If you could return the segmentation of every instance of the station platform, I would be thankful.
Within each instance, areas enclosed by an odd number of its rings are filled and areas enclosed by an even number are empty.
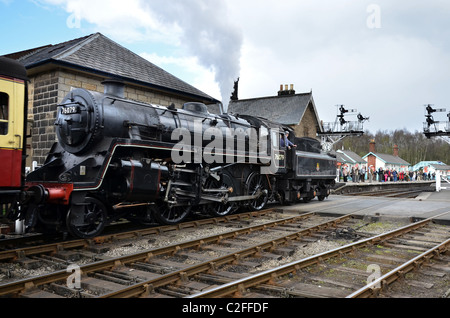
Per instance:
[[[346,194],[362,192],[380,191],[393,189],[398,190],[403,189],[405,190],[410,189],[421,188],[425,189],[429,187],[435,187],[435,183],[434,179],[429,181],[410,181],[384,182],[380,182],[376,181],[370,182],[343,182],[337,183],[332,190],[332,194]]]
[[[439,192],[422,193],[417,199],[419,199],[429,201],[437,201],[448,202],[449,206],[449,210],[450,208],[450,188],[448,189],[443,189]]]
[[[422,192],[415,198],[399,198],[379,196],[376,197],[362,194],[361,196],[347,195],[347,191],[351,192],[371,186],[394,187],[398,187],[403,184],[391,182],[378,184],[372,183],[373,184],[366,183],[362,184],[354,183],[340,185],[337,189],[340,188],[346,190],[342,193],[332,193],[328,198],[323,201],[313,200],[307,204],[301,203],[285,207],[282,207],[286,210],[295,211],[299,213],[306,213],[311,212],[324,213],[336,215],[344,215],[352,213],[361,218],[387,219],[394,218],[403,219],[408,222],[424,219],[440,215],[435,222],[450,225],[450,213],[442,214],[450,211],[450,189],[443,189],[439,192],[435,192],[435,185],[432,181],[422,182],[404,182],[402,183],[410,186],[414,183],[416,188],[425,187],[426,191]]]

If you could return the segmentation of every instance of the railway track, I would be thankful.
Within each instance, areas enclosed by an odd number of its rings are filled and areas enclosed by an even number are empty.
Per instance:
[[[86,275],[99,277],[105,274],[97,272],[109,271],[130,264],[136,267],[142,266],[142,264],[155,257],[167,257],[172,254],[182,258],[193,258],[192,255],[183,255],[179,252],[194,248],[198,249],[209,244],[223,245],[224,241],[231,239],[250,240],[247,236],[259,237],[263,234],[270,237],[270,244],[278,244],[287,238],[280,238],[280,232],[284,232],[291,233],[299,228],[315,222],[323,222],[324,218],[316,215],[313,211],[312,213],[296,216],[252,226],[209,237],[164,247],[130,255],[92,262],[88,264],[79,266],[79,271]],[[71,274],[63,270],[6,284],[0,285],[0,294],[10,296],[21,294],[23,296],[35,287],[45,286],[44,288],[27,294],[31,297],[39,297],[44,295],[56,297],[55,290],[50,293],[44,290],[50,285],[55,288],[65,289],[63,285],[60,288],[53,284],[59,280],[67,279]],[[160,265],[153,264],[151,269],[147,268],[145,277],[130,279],[136,281],[155,276],[155,273],[151,273],[151,270],[156,271],[156,275],[160,275],[171,268],[171,261],[164,259]],[[94,286],[94,291],[90,294],[82,294],[83,298],[102,293]],[[220,248],[215,250],[214,249],[204,252],[205,255],[210,254],[214,257]],[[38,258],[45,259],[56,262],[58,257],[51,256]],[[61,267],[67,268],[68,261],[64,261]],[[143,273],[135,268],[130,271],[141,274]],[[109,278],[109,281],[120,281],[120,279]],[[72,289],[69,296],[74,297]],[[342,205],[351,204],[350,201]],[[84,277],[89,281],[91,277]],[[16,255],[18,251],[13,251]],[[237,248],[238,253],[241,250]]]
[[[128,255],[98,260],[92,260],[82,266],[78,260],[78,265],[70,266],[71,261],[67,259],[67,255],[74,255],[70,248],[60,246],[50,252],[50,256],[36,256],[42,262],[57,262],[62,260],[58,252],[66,253],[66,259],[60,265],[61,270],[35,277],[0,285],[0,296],[5,297],[13,297],[17,296],[34,298],[43,297],[177,297],[190,297],[197,294],[200,298],[202,291],[218,284],[230,284],[258,271],[262,271],[267,266],[275,268],[280,261],[284,263],[296,258],[313,257],[302,252],[325,238],[336,239],[341,234],[351,241],[365,237],[368,233],[358,233],[350,230],[355,227],[355,221],[352,216],[366,209],[360,210],[343,217],[335,218],[321,218],[318,213],[327,208],[323,206],[320,210],[298,216],[287,217],[230,231],[219,234]],[[126,240],[132,235],[132,240],[136,242],[136,234],[127,233],[113,239],[106,237],[98,238],[95,245],[98,250],[103,249],[102,244]],[[239,227],[250,224],[249,218],[258,219],[254,213],[246,216],[241,216],[229,221]],[[281,286],[282,293],[278,295],[272,291],[264,295],[268,297],[294,297],[296,292],[286,293],[286,287]],[[162,228],[153,233],[157,238],[163,233],[182,232],[181,228],[170,230]],[[237,295],[244,297],[251,297],[252,293],[241,293],[248,288],[241,284]],[[266,211],[261,214],[274,218],[275,211]],[[324,249],[335,249],[337,245],[327,245]],[[80,286],[71,286],[72,282],[78,279]],[[12,260],[22,253],[13,252]],[[186,224],[181,227],[189,230],[191,226]],[[199,232],[199,228],[193,227],[192,230]],[[258,296],[262,292],[256,287]],[[312,254],[324,252],[315,250]],[[351,204],[351,200],[341,205]],[[297,255],[301,251],[303,255]]]
[[[401,189],[395,190],[391,189],[387,190],[369,191],[365,191],[350,193],[345,194],[345,195],[350,196],[364,196],[381,197],[404,198],[414,198],[418,196],[423,192],[430,192],[434,191],[430,189],[430,187],[425,188],[424,186],[424,188],[416,189],[405,189],[407,190]]]
[[[224,282],[222,279],[222,285],[190,296],[191,298],[216,297],[328,297],[346,297],[350,298],[382,296],[386,297],[399,295],[387,290],[390,284],[402,278],[404,284],[408,284],[405,277],[410,271],[417,269],[425,275],[434,276],[440,278],[447,277],[434,293],[427,293],[436,297],[448,297],[450,292],[450,283],[448,277],[450,271],[449,264],[450,258],[448,254],[450,242],[450,230],[445,227],[436,226],[432,223],[433,217],[404,227],[399,229],[300,260],[238,280]],[[426,281],[411,280],[414,288],[432,288],[428,277]],[[376,277],[372,282],[368,282],[371,277]],[[215,280],[214,276],[208,279]],[[422,297],[425,295],[420,291]]]
[[[172,235],[169,233],[177,233],[181,231],[196,231],[202,235],[212,227],[216,229],[222,227],[224,231],[233,226],[241,227],[252,222],[264,222],[264,219],[273,220],[283,218],[283,210],[275,207],[256,212],[250,212],[234,214],[223,217],[195,219],[175,225],[146,227],[147,228],[121,232],[116,232],[91,239],[83,239],[65,240],[60,238],[48,237],[39,234],[14,237],[0,241],[0,262],[23,261],[30,261],[25,258],[47,254],[51,255],[60,254],[75,250],[84,250],[88,252],[92,251],[102,253],[115,246],[132,242],[160,235]],[[347,201],[338,205],[331,203],[322,204],[320,209],[310,211],[313,213],[319,213],[327,210],[328,206],[334,208],[352,204],[352,200]]]
[[[208,217],[195,217],[191,220],[176,225],[166,226],[159,226],[156,224],[153,226],[147,226],[143,229],[123,230],[127,226],[123,224],[113,225],[108,229],[110,233],[91,239],[68,239],[64,236],[59,235],[55,236],[38,233],[25,234],[25,235],[11,234],[0,240],[0,261],[5,261],[8,257],[8,253],[12,259],[18,256],[13,254],[29,255],[34,254],[33,250],[35,246],[45,246],[49,250],[56,250],[57,247],[66,249],[72,246],[78,247],[98,245],[100,243],[130,239],[133,239],[150,235],[154,235],[192,228],[192,229],[210,225],[224,224],[250,218],[255,218],[277,212],[283,210],[279,208],[275,207],[256,212],[246,212],[229,215],[225,217],[218,217],[214,218]],[[318,212],[326,209],[329,204],[336,207],[349,204],[345,202],[338,205],[323,203],[320,209],[312,212]]]
[[[235,222],[250,222],[254,219],[267,217],[268,219],[273,218],[277,218],[277,213],[281,211],[280,209],[269,209],[262,211],[237,214],[224,217],[210,218],[196,220],[168,226],[158,226],[100,236],[92,239],[80,239],[64,241],[62,240],[52,243],[42,244],[42,240],[41,236],[36,236],[35,242],[32,237],[18,238],[17,240],[11,239],[5,242],[0,242],[0,246],[5,250],[0,251],[0,261],[4,262],[37,255],[44,254],[56,253],[63,250],[65,251],[77,249],[96,250],[106,250],[109,243],[113,243],[117,244],[122,241],[133,240],[166,233],[172,233],[177,231],[193,229],[203,229],[211,225],[221,225],[230,226]],[[8,249],[8,246],[20,245],[21,242],[25,242],[23,247]]]

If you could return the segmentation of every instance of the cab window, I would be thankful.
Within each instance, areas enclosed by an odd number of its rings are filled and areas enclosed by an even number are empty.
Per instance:
[[[8,94],[0,92],[0,135],[6,135],[8,134],[8,130],[9,110],[9,98]]]
[[[279,143],[280,139],[278,138],[277,137],[278,133],[275,131],[273,131],[272,134],[272,146],[274,149],[278,149],[279,147]]]
[[[268,140],[269,136],[269,132],[267,128],[263,126],[261,126],[260,129],[260,135],[259,144],[260,152],[266,154],[267,154],[270,147],[270,141]]]

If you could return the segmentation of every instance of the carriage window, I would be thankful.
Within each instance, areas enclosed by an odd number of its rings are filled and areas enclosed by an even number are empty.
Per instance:
[[[8,134],[9,104],[9,96],[5,93],[1,93],[0,91],[0,135],[6,135]]]

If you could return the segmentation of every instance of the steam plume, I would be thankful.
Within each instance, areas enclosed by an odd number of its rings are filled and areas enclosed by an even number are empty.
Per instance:
[[[160,21],[164,24],[173,24],[178,26],[181,31],[179,39],[182,47],[185,47],[189,52],[197,57],[202,66],[212,69],[215,73],[215,79],[219,86],[221,92],[224,108],[227,109],[229,100],[233,89],[234,81],[239,77],[241,49],[243,39],[240,29],[232,23],[224,0],[173,0],[169,1],[163,0],[141,1],[142,6],[147,10],[151,10]]]

